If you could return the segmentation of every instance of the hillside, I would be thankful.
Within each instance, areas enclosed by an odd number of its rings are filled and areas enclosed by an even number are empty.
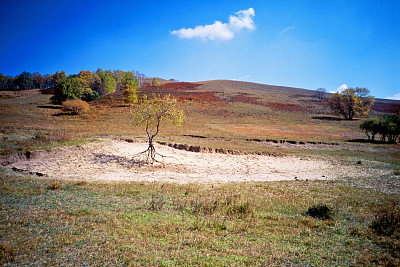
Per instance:
[[[103,96],[98,100],[90,102],[90,112],[76,116],[62,113],[59,105],[50,104],[50,91],[32,90],[0,93],[0,206],[5,216],[1,216],[0,264],[7,265],[137,265],[150,266],[213,265],[218,266],[263,265],[286,266],[292,265],[343,266],[399,266],[399,231],[400,153],[399,144],[365,143],[357,140],[366,136],[359,130],[360,119],[347,121],[331,114],[326,99],[319,101],[314,91],[233,81],[209,81],[194,83],[163,81],[160,87],[144,86],[139,94],[170,94],[178,99],[186,114],[184,124],[179,128],[162,124],[155,146],[160,160],[153,165],[146,164],[140,156],[147,147],[145,130],[133,120],[135,105],[124,104],[122,91]],[[399,105],[398,101],[378,101],[382,110],[388,110]]]
[[[226,80],[203,81],[196,83],[178,82],[162,80],[161,86],[157,87],[147,85],[140,89],[140,94],[170,94],[180,99],[187,114],[183,127],[178,129],[166,125],[161,131],[160,138],[169,141],[211,146],[222,145],[230,149],[267,150],[272,148],[248,143],[246,140],[283,140],[299,142],[343,142],[366,137],[359,128],[360,120],[346,121],[332,114],[327,101],[329,94],[320,102],[315,91],[303,89]],[[59,116],[59,107],[49,104],[50,95],[44,90],[26,90],[14,92],[2,92],[0,117],[1,127],[6,142],[1,148],[6,151],[12,150],[16,143],[29,144],[42,140],[52,140],[103,135],[126,135],[143,136],[143,130],[133,126],[129,118],[131,108],[123,102],[123,91],[103,96],[99,100],[91,102],[91,112],[81,117]],[[383,100],[377,99],[371,115],[380,115],[399,110],[400,101]],[[193,138],[189,136],[200,136],[208,138]]]

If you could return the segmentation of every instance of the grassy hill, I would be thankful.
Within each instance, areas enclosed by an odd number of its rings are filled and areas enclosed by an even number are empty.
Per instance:
[[[250,150],[270,150],[283,149],[248,142],[249,139],[306,142],[341,143],[365,137],[359,126],[361,117],[349,122],[332,114],[328,104],[329,93],[320,101],[315,91],[303,89],[235,81],[220,80],[189,83],[161,80],[161,87],[154,87],[147,84],[141,89],[140,94],[170,94],[180,100],[186,114],[184,125],[178,129],[167,125],[162,128],[160,138],[166,141],[190,143],[195,145],[222,146],[229,149]],[[144,136],[143,129],[134,125],[129,114],[133,108],[123,102],[123,91],[103,96],[99,100],[91,102],[91,110],[88,115],[74,116],[59,115],[59,106],[49,104],[50,94],[45,90],[28,90],[15,92],[2,92],[0,118],[2,138],[1,154],[11,153],[17,148],[23,149],[42,143],[103,135],[117,135]],[[379,115],[399,110],[400,101],[382,100],[378,99],[370,115]],[[207,138],[192,138],[195,136]]]

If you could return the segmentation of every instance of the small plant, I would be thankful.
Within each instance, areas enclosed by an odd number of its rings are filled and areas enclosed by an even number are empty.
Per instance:
[[[306,215],[323,220],[333,219],[332,218],[332,213],[331,208],[327,206],[322,204],[323,205],[315,205],[311,207],[307,210]]]
[[[67,113],[74,115],[78,115],[83,114],[88,112],[90,108],[90,106],[87,102],[77,99],[74,100],[66,101],[62,103],[62,112]]]
[[[164,202],[162,194],[160,192],[159,196],[155,195],[151,195],[151,201],[149,203],[148,209],[153,211],[160,210],[161,210],[164,204]]]
[[[393,205],[383,208],[376,213],[375,220],[371,223],[370,227],[374,230],[380,235],[387,236],[391,236],[395,234],[399,235],[400,238],[400,205],[395,203],[393,203]]]
[[[61,188],[61,183],[60,183],[56,180],[54,180],[47,188],[50,190],[56,190]]]
[[[153,78],[152,83],[153,86],[158,86],[156,87],[160,86],[160,83],[158,79],[157,78]]]

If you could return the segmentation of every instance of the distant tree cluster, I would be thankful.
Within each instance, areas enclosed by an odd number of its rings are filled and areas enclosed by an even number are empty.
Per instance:
[[[367,115],[370,111],[371,106],[374,104],[375,100],[372,96],[369,95],[369,90],[365,88],[358,88],[352,89],[354,88],[349,88],[345,90],[341,93],[335,93],[329,101],[330,106],[334,112],[342,115],[347,120],[352,120],[355,115]]]
[[[375,141],[375,136],[379,134],[382,141],[386,142],[386,141],[394,143],[399,139],[400,133],[400,116],[391,114],[393,115],[387,115],[380,117],[376,117],[370,118],[364,121],[359,127],[364,131],[368,138],[368,140]]]
[[[75,99],[81,99],[85,101],[91,101],[99,98],[99,96],[112,93],[121,90],[127,90],[131,93],[127,99],[128,102],[136,102],[135,97],[136,91],[144,81],[145,75],[138,72],[117,70],[103,70],[99,67],[96,72],[86,71],[81,71],[77,74],[67,76],[64,71],[58,71],[54,74],[50,74],[42,75],[37,72],[31,73],[25,71],[14,77],[0,74],[0,90],[11,90],[40,89],[55,88],[55,95],[51,99],[53,103],[60,104],[65,101]]]
[[[53,75],[47,74],[43,75],[37,72],[32,73],[24,71],[21,74],[14,77],[10,76],[6,76],[0,73],[0,90],[14,90],[35,89],[44,89],[54,87],[55,84]]]

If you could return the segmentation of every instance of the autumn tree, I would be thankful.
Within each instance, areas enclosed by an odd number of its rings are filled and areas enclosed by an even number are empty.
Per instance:
[[[335,93],[329,101],[331,109],[336,113],[343,115],[346,120],[351,120],[356,115],[366,115],[370,112],[370,108],[373,104],[375,100],[372,96],[369,95],[369,90],[365,88],[358,88],[352,89],[354,88],[349,88],[345,90],[341,93]]]
[[[124,86],[125,89],[126,87],[126,90],[123,95],[124,95],[124,101],[127,103],[137,103],[138,101],[138,97],[137,90],[139,87],[139,83],[137,79],[133,80],[128,80]]]
[[[137,108],[134,112],[136,122],[141,125],[144,125],[148,138],[148,146],[147,150],[138,154],[138,156],[145,155],[145,163],[152,163],[157,162],[156,155],[164,156],[159,154],[155,151],[154,144],[154,139],[158,134],[160,130],[161,125],[165,123],[171,123],[177,126],[181,126],[184,117],[184,113],[177,100],[173,98],[169,95],[163,97],[159,97],[153,96],[149,98],[146,95],[142,98]]]
[[[113,70],[113,75],[116,82],[116,91],[122,90],[124,86],[125,82],[125,72],[121,70],[117,69],[118,70]]]
[[[96,72],[100,78],[102,83],[99,93],[102,95],[111,93],[115,92],[116,88],[116,81],[113,74],[111,70],[108,70],[104,71],[100,68],[98,68]]]
[[[101,81],[97,74],[93,73],[90,71],[82,71],[78,74],[77,79],[81,82],[82,86],[82,99],[86,101],[90,101],[98,99],[99,95],[98,91],[100,87]]]
[[[35,89],[39,89],[44,87],[44,84],[45,80],[42,75],[38,72],[34,72],[32,75],[32,78],[33,86]]]
[[[66,71],[58,71],[53,75],[52,79],[53,78],[54,85],[55,87],[58,83],[67,78],[67,76],[65,72]]]
[[[124,73],[124,83],[122,87],[122,89],[127,89],[126,86],[129,82],[134,82],[137,86],[138,89],[140,86],[140,82],[135,75],[134,72],[128,71]]]

